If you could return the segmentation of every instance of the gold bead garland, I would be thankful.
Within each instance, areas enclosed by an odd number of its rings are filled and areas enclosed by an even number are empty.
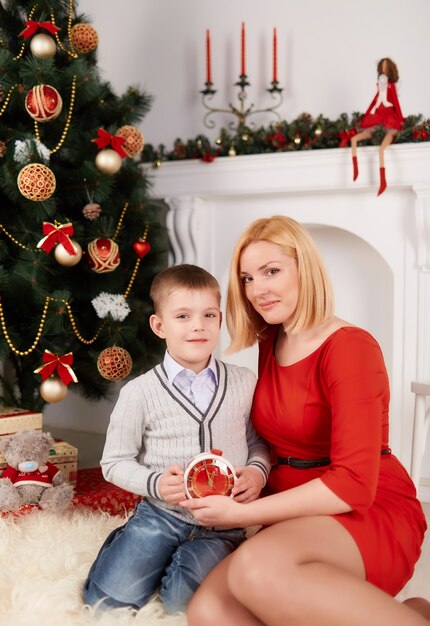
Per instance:
[[[117,237],[122,226],[122,223],[124,219],[126,211],[127,211],[128,207],[128,202],[126,202],[124,206],[119,219],[117,225],[115,232],[112,238],[113,241],[115,241]]]
[[[20,51],[12,60],[17,61],[21,59],[24,53],[27,41],[25,40],[24,40],[21,47]],[[28,20],[31,20],[35,11],[37,7],[36,3],[32,8],[28,15]]]
[[[128,286],[123,295],[123,296],[126,300],[130,293],[139,268],[141,260],[139,257],[136,261]],[[149,229],[149,224],[147,223],[145,227],[145,230],[143,235],[141,239],[140,240],[144,242],[146,240]]]
[[[76,84],[77,78],[74,74],[72,82],[69,111],[68,114],[63,132],[58,143],[49,153],[53,154],[58,151],[62,146],[67,136],[70,127],[76,93]],[[35,128],[35,132],[38,143],[41,143],[41,140],[38,122],[35,119],[34,124]]]
[[[69,8],[68,23],[67,27],[69,43],[72,47],[72,39],[71,34],[72,22],[73,0],[69,0]],[[79,55],[73,50],[68,50],[64,47],[59,38],[58,33],[55,33],[55,37],[58,45],[62,51],[69,55],[72,59],[77,59]],[[51,21],[55,26],[55,21],[54,10],[51,13]]]
[[[18,86],[18,84],[14,84],[10,89],[3,104],[3,105],[0,110],[0,116],[2,116],[6,109],[8,105],[11,98],[13,92]]]
[[[43,250],[39,249],[33,249],[26,246],[20,242],[10,234],[2,224],[0,224],[0,230],[16,245],[26,251],[33,252],[40,252]]]

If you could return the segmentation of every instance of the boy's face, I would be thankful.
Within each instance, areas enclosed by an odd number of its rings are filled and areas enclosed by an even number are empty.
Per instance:
[[[222,317],[217,296],[210,289],[194,290],[180,288],[167,295],[161,304],[159,313],[151,316],[150,321],[151,328],[156,335],[165,340],[169,353],[180,365],[197,373],[201,371],[207,366],[210,357],[217,343]]]

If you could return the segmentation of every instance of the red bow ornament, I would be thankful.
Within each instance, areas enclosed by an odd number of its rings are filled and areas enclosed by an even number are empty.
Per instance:
[[[73,353],[70,352],[62,356],[56,355],[45,349],[42,359],[43,364],[33,372],[37,374],[41,374],[43,382],[55,372],[57,372],[60,378],[65,385],[68,385],[72,382],[79,382],[71,366],[73,363]]]
[[[352,128],[345,131],[341,131],[338,135],[338,137],[340,140],[339,147],[341,148],[346,147],[349,142],[351,138],[357,134],[356,128]]]
[[[122,147],[125,141],[125,138],[116,135],[112,135],[100,127],[97,132],[98,138],[90,140],[95,143],[99,149],[105,148],[110,145],[119,155],[122,158],[128,157]]]
[[[73,224],[69,223],[58,226],[58,227],[51,223],[47,222],[43,222],[43,233],[45,236],[37,243],[37,248],[42,248],[47,254],[54,248],[56,244],[62,244],[65,249],[69,254],[74,256],[76,252],[70,237],[74,234]]]
[[[51,34],[55,35],[61,29],[50,22],[40,22],[31,20],[25,21],[25,29],[18,35],[27,39],[37,32],[38,28],[42,28],[46,30]]]

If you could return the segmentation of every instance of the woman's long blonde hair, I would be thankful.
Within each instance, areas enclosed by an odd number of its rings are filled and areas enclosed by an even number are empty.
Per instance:
[[[226,321],[231,340],[227,353],[232,353],[253,345],[262,334],[267,325],[261,316],[255,310],[245,295],[244,285],[240,273],[240,261],[243,250],[253,242],[266,241],[280,246],[285,254],[296,259],[299,279],[299,292],[297,306],[291,322],[286,330],[292,333],[312,327],[321,323],[333,314],[333,291],[323,261],[312,239],[304,227],[294,220],[285,216],[276,215],[269,218],[258,219],[252,223],[241,236],[234,251],[231,263],[226,309]]]

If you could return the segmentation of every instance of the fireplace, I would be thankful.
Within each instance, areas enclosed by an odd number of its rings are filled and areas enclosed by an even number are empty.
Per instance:
[[[412,380],[430,380],[430,144],[401,144],[392,146],[385,152],[388,189],[378,198],[379,176],[378,147],[363,147],[358,150],[360,177],[353,184],[350,149],[319,150],[277,154],[219,158],[210,164],[194,161],[167,162],[159,169],[151,172],[154,196],[164,199],[168,206],[167,222],[171,247],[171,264],[193,263],[203,266],[217,277],[225,296],[231,254],[236,241],[246,226],[256,218],[276,214],[287,214],[308,227],[325,259],[334,286],[337,315],[370,331],[379,342],[383,351],[391,383],[391,447],[408,468],[410,462],[414,397],[411,391]],[[225,359],[256,369],[256,349],[253,348]],[[221,337],[220,356],[229,343],[228,335],[224,328]]]

